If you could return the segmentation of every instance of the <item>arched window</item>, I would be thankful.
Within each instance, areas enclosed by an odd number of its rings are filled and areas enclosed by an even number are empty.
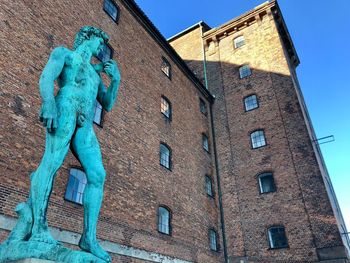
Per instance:
[[[202,136],[202,145],[205,151],[206,150],[208,153],[209,151],[209,144],[208,137],[207,135],[203,133]]]
[[[159,232],[164,234],[171,235],[171,213],[169,209],[163,206],[160,206],[158,209],[158,230]]]
[[[103,109],[101,104],[96,100],[95,103],[96,103],[95,106],[95,110],[93,122],[100,126],[102,126],[103,113]]]
[[[214,229],[210,229],[209,231],[209,235],[210,249],[214,251],[218,251],[217,236],[217,234],[215,230]]]
[[[275,184],[274,182],[274,178],[272,173],[268,172],[269,173],[263,173],[258,175],[258,181],[259,185],[260,193],[264,193],[275,192],[276,190]]]
[[[169,169],[171,169],[171,151],[169,147],[166,144],[162,143],[160,145],[160,164],[166,168]]]
[[[245,45],[245,41],[244,36],[240,36],[234,39],[234,47],[237,48],[241,47],[241,46]]]
[[[119,9],[115,2],[112,0],[104,0],[104,3],[103,8],[106,13],[116,22],[118,22],[119,14]]]
[[[249,66],[248,65],[244,65],[240,67],[239,70],[239,74],[241,79],[247,77],[251,75],[251,70]]]
[[[251,141],[252,147],[253,149],[262,147],[266,145],[266,142],[264,132],[263,130],[257,130],[253,132],[252,132],[250,136],[251,137]]]
[[[244,98],[244,102],[245,110],[248,111],[255,109],[259,107],[257,96],[254,94],[252,95],[250,95]]]
[[[211,176],[210,178],[207,174],[205,177],[205,186],[206,192],[208,196],[212,197],[214,196],[213,191],[212,181]]]
[[[270,248],[276,249],[280,248],[284,248],[288,247],[288,242],[287,240],[284,226],[273,226],[268,229],[268,236],[269,244]]]
[[[170,79],[171,77],[171,66],[167,59],[163,57],[162,60],[161,69],[164,74]]]
[[[84,191],[87,181],[85,173],[82,170],[74,168],[71,168],[69,174],[69,178],[67,186],[65,195],[65,199],[76,203],[82,204],[83,195]]]
[[[162,96],[161,99],[161,112],[166,118],[166,119],[170,121],[171,120],[172,110],[170,101],[164,96]]]
[[[205,115],[206,117],[208,113],[207,111],[207,107],[206,102],[202,99],[201,98],[199,99],[200,103],[200,109],[201,113]]]

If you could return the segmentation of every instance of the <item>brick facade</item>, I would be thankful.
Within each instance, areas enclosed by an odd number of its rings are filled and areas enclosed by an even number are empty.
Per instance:
[[[117,24],[103,10],[103,1],[36,1],[7,1],[1,6],[0,92],[1,122],[0,143],[0,214],[7,217],[15,217],[13,210],[17,203],[26,200],[29,190],[29,174],[36,169],[44,149],[45,132],[38,120],[40,102],[38,79],[52,49],[59,44],[71,48],[75,32],[83,25],[97,25],[110,35],[115,59],[119,63],[122,79],[116,107],[104,116],[103,127],[94,126],[100,143],[107,175],[103,205],[98,226],[98,238],[112,242],[192,262],[225,262],[225,248],[229,262],[317,262],[327,257],[318,256],[323,248],[338,248],[343,246],[335,218],[330,201],[323,181],[324,175],[319,166],[319,157],[310,137],[309,119],[305,119],[305,111],[298,89],[295,68],[297,62],[290,40],[282,37],[280,11],[273,1],[212,31],[203,21],[171,39],[169,44],[177,51],[178,56],[131,0],[116,1],[121,13]],[[48,212],[50,226],[81,234],[83,206],[64,200],[70,167],[81,167],[70,152],[56,178]],[[281,225],[285,227],[289,248],[269,250],[267,228],[274,225]],[[164,204],[172,211],[172,235],[168,236],[157,232],[157,208]],[[256,175],[265,171],[273,172],[277,192],[260,195]],[[159,165],[159,145],[163,142],[170,146],[173,158],[171,171]],[[256,129],[264,129],[267,146],[252,150],[249,134]],[[243,97],[256,93],[260,108],[247,112],[243,109]],[[173,109],[171,121],[166,120],[159,110],[162,95],[170,101]],[[208,232],[212,228],[217,231],[220,250],[216,252],[210,250]],[[205,175],[209,175],[213,181],[215,197],[210,199],[205,192]],[[252,70],[252,75],[243,79],[239,79],[238,68],[247,63]],[[160,69],[163,57],[170,62],[172,74],[170,80]],[[130,257],[114,254],[113,262],[148,262]],[[237,49],[233,49],[233,39],[242,34],[245,38],[245,45]],[[202,133],[209,136],[209,154],[202,147]],[[209,114],[200,113],[199,98],[205,101]],[[6,238],[7,232],[0,229],[0,240]],[[214,103],[210,93],[216,97]]]

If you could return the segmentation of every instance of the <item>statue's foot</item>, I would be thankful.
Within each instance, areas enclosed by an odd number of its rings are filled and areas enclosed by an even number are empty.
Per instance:
[[[92,240],[87,239],[83,234],[79,242],[79,247],[83,250],[87,252],[89,252],[97,257],[102,259],[107,262],[111,262],[112,260],[112,259],[108,253],[100,246],[96,239]]]
[[[59,243],[58,241],[54,239],[48,231],[42,231],[44,232],[33,233],[30,238],[29,241],[43,242],[46,243],[56,245],[60,244]]]

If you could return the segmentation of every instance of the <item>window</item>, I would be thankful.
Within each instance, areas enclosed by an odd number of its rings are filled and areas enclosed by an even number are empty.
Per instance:
[[[94,117],[93,122],[101,126],[102,126],[103,109],[101,104],[96,100],[95,109]]]
[[[257,130],[250,134],[252,146],[253,149],[262,147],[266,145],[266,142],[264,132],[263,130]]]
[[[101,62],[105,62],[111,59],[112,59],[114,51],[113,50],[111,46],[107,44],[104,44],[103,48],[97,56],[97,57]]]
[[[260,193],[264,193],[275,192],[276,190],[273,175],[272,173],[263,173],[259,175],[258,174],[258,178]]]
[[[65,195],[65,199],[77,203],[82,204],[83,195],[85,187],[87,181],[85,173],[81,170],[75,168],[71,168],[69,174],[69,178],[67,186]]]
[[[244,100],[245,110],[248,111],[252,110],[259,107],[257,97],[256,95],[251,95],[244,98]]]
[[[268,230],[268,236],[269,244],[270,248],[275,249],[280,248],[284,248],[288,247],[288,243],[285,232],[285,228],[282,226],[277,226],[273,227],[270,227]]]
[[[159,232],[164,234],[171,235],[171,215],[170,211],[166,207],[160,206],[158,209],[158,230]]]
[[[162,143],[160,145],[160,164],[166,168],[170,170],[171,168],[171,152],[170,148],[166,145]]]
[[[161,99],[161,113],[169,120],[171,120],[171,115],[172,111],[171,109],[171,105],[169,101],[166,97],[162,96]]]
[[[118,21],[119,15],[119,9],[115,2],[111,0],[104,0],[104,4],[103,8],[106,13],[116,22]]]
[[[251,75],[251,70],[249,66],[248,65],[244,65],[240,67],[239,70],[239,74],[241,79],[247,77]]]
[[[163,57],[162,60],[161,69],[164,74],[169,78],[171,78],[171,67],[169,62]]]
[[[234,47],[237,48],[241,47],[241,46],[245,45],[245,41],[244,36],[240,36],[234,39]]]
[[[207,174],[205,177],[205,184],[206,192],[208,196],[212,197],[214,196],[213,194],[212,181],[211,176],[210,178]]]
[[[218,251],[217,238],[217,234],[215,230],[210,228],[209,233],[210,249],[214,251]]]
[[[204,100],[200,98],[200,109],[201,113],[203,113],[206,117],[207,115],[207,108],[206,104]]]
[[[202,145],[204,149],[208,152],[209,152],[209,144],[207,135],[203,133],[202,136]]]

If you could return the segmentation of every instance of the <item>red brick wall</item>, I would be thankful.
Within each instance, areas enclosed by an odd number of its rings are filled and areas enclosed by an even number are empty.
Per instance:
[[[311,142],[291,74],[294,70],[290,64],[272,14],[267,8],[260,13],[256,11],[254,15],[248,14],[217,28],[205,32],[203,38],[205,45],[206,61],[209,89],[216,98],[213,108],[215,136],[217,145],[219,173],[222,181],[222,193],[228,254],[233,263],[245,258],[250,262],[303,262],[318,261],[317,249],[342,246],[338,229]],[[173,40],[171,44],[194,71],[202,72],[203,59],[192,49],[201,42],[199,29],[194,29],[186,34]],[[281,225],[285,226],[289,249],[270,250],[267,238],[267,229],[274,225]],[[277,191],[269,194],[260,194],[257,175],[265,171],[273,172]],[[257,149],[251,149],[250,133],[259,129],[264,129],[267,146]],[[243,99],[250,94],[256,94],[259,101],[259,108],[245,112]],[[247,63],[252,70],[252,75],[241,80],[239,76],[239,67]],[[243,35],[245,39],[245,46],[234,49],[233,39]]]
[[[36,169],[44,150],[45,132],[38,120],[40,98],[37,84],[41,72],[53,47],[60,45],[71,47],[76,33],[82,25],[92,25],[100,27],[110,35],[115,58],[120,66],[122,80],[117,104],[111,112],[105,115],[103,128],[94,127],[100,142],[107,175],[104,198],[98,229],[99,238],[191,261],[216,262],[221,261],[221,253],[210,252],[208,241],[208,229],[213,226],[219,231],[217,198],[210,200],[204,191],[205,173],[215,176],[212,162],[213,156],[202,149],[201,135],[204,131],[211,136],[210,119],[199,112],[199,98],[201,94],[165,52],[127,10],[122,3],[117,2],[120,8],[120,20],[117,24],[103,11],[101,1],[7,1],[1,7],[2,17],[1,21],[0,80],[1,133],[0,142],[0,214],[15,216],[12,211],[17,203],[26,199],[29,189],[29,174]],[[56,179],[48,213],[49,225],[81,233],[83,211],[82,207],[64,200],[69,168],[80,164],[69,154]],[[173,232],[171,238],[157,232],[157,207],[161,204],[167,205],[173,212],[172,226]],[[162,140],[173,149],[173,168],[170,172],[159,165],[159,145]],[[160,112],[160,99],[164,94],[173,104],[173,117],[171,123],[167,123]],[[160,70],[162,56],[166,57],[172,66],[172,80],[168,79]]]

